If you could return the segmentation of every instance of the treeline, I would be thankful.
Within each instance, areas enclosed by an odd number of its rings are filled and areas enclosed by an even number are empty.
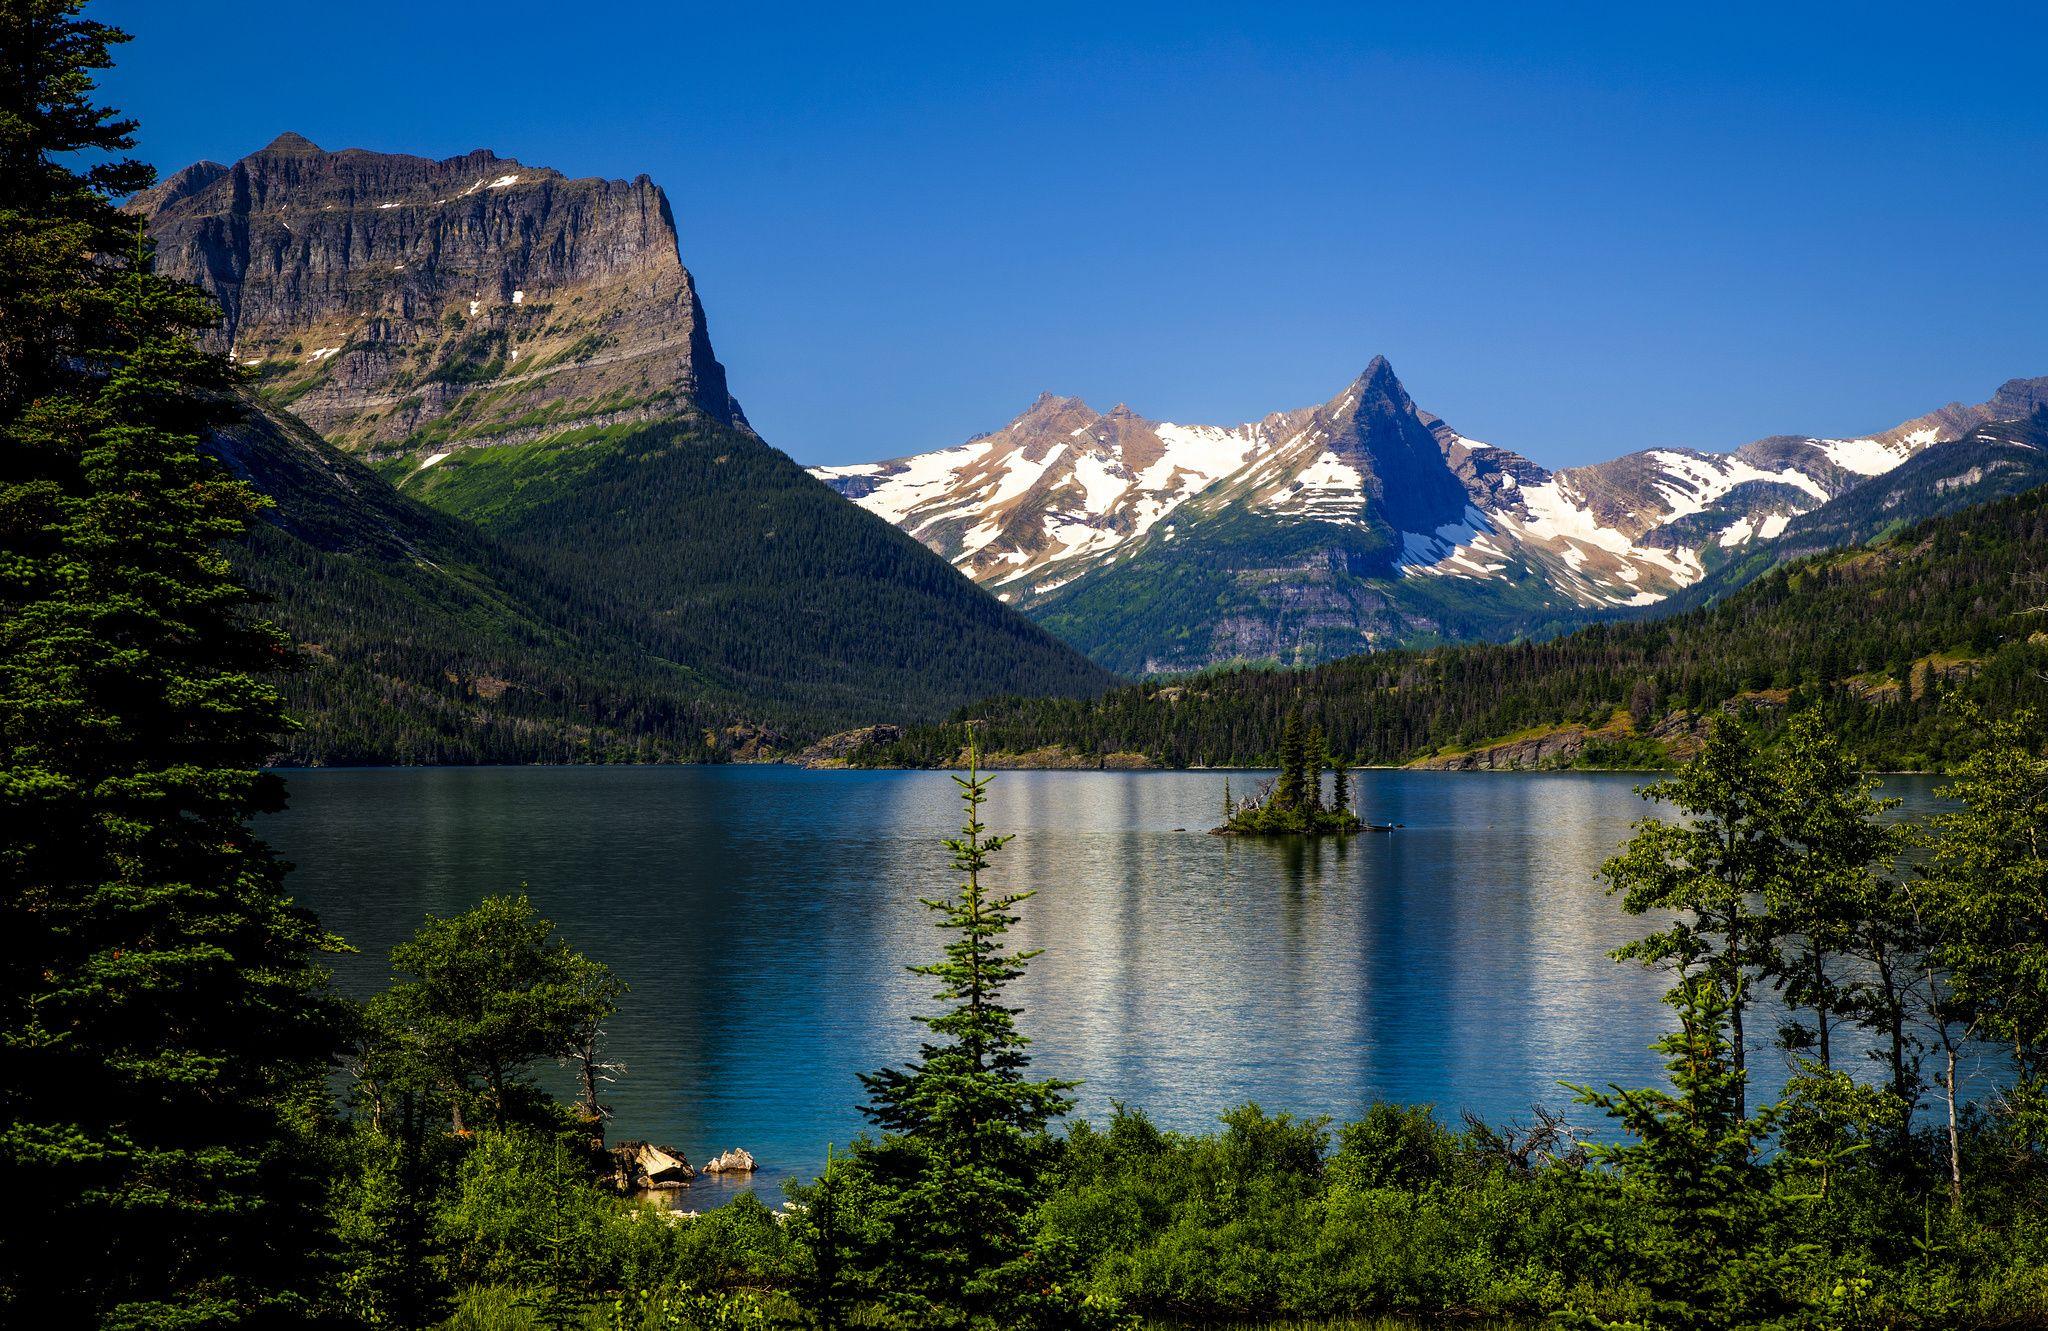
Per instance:
[[[1333,752],[1359,764],[1393,764],[1485,744],[1532,729],[1574,723],[1609,730],[1611,748],[1590,747],[1585,760],[1625,765],[1665,761],[1666,738],[1696,741],[1705,715],[1730,708],[1747,712],[1770,732],[1805,704],[1817,704],[1862,760],[1889,770],[1943,768],[1969,751],[1974,738],[1944,702],[1966,699],[1996,717],[2048,703],[2048,491],[2035,491],[1915,526],[1866,548],[1818,556],[1771,572],[1722,603],[1660,621],[1595,625],[1549,641],[1374,653],[1301,670],[1239,668],[1130,686],[1091,700],[1002,697],[956,712],[953,725],[913,728],[897,743],[865,749],[853,761],[869,765],[944,766],[957,752],[958,721],[975,720],[990,751],[1023,752],[1062,744],[1087,755],[1137,752],[1171,766],[1272,764],[1287,716],[1296,709],[1326,734]]]

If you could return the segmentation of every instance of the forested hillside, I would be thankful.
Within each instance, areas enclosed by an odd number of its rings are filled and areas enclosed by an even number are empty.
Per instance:
[[[660,422],[612,427],[530,444],[463,448],[429,468],[394,469],[402,492],[467,522],[541,568],[583,604],[629,625],[636,640],[668,659],[699,664],[740,690],[764,715],[794,717],[806,730],[909,716],[928,720],[992,692],[1075,696],[1101,691],[1114,677],[986,593],[914,539],[855,507],[751,433],[688,412]]]
[[[1995,716],[2048,705],[2048,487],[1898,531],[1869,547],[1816,556],[1775,570],[1717,605],[1651,623],[1596,625],[1551,641],[1367,654],[1305,670],[1239,669],[1119,689],[1094,702],[1002,698],[959,713],[983,721],[988,750],[1019,753],[1065,745],[1085,755],[1140,753],[1172,766],[1271,763],[1286,716],[1296,707],[1328,736],[1333,751],[1359,763],[1432,762],[1446,766],[1649,765],[1689,751],[1706,715],[1723,708],[1750,712],[1768,729],[1800,702],[1816,700],[1865,761],[1895,770],[1942,767],[1970,749],[1975,730],[1949,701],[1970,699]],[[877,765],[947,762],[960,745],[958,725],[913,729],[898,743],[864,749],[853,761]]]
[[[625,433],[624,441],[472,451],[433,476],[452,508],[501,527],[507,540],[417,501],[286,415],[254,408],[215,441],[215,451],[274,502],[240,557],[246,575],[302,649],[302,667],[287,676],[286,691],[300,725],[283,756],[292,763],[686,761],[756,756],[835,728],[906,712],[932,719],[984,687],[1057,693],[1102,686],[1110,678],[997,603],[896,531],[857,512],[749,435],[676,423]],[[769,535],[759,546],[731,540],[734,526],[760,522]],[[726,468],[726,505],[710,498],[709,468]],[[529,484],[534,474],[591,481],[590,488]],[[854,538],[830,520],[843,512]],[[934,624],[938,647],[918,638]]]
[[[241,571],[300,645],[301,664],[282,681],[299,729],[288,737],[285,759],[300,764],[678,760],[716,756],[703,737],[742,716],[741,702],[723,682],[638,651],[614,623],[584,608],[540,571],[462,523],[396,493],[378,476],[289,417],[251,409],[214,439],[214,452],[271,499],[272,506],[235,557]]]

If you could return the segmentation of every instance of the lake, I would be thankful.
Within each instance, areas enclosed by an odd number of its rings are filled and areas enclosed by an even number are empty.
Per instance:
[[[1566,1104],[1562,1082],[1649,1084],[1662,1072],[1646,1045],[1666,1028],[1662,977],[1606,956],[1646,927],[1606,896],[1595,870],[1647,812],[1632,775],[1356,772],[1359,813],[1400,830],[1307,844],[1212,837],[1227,780],[1244,795],[1256,774],[1208,772],[1006,772],[995,776],[985,817],[992,830],[1015,834],[988,883],[1037,890],[1013,938],[1043,952],[1014,992],[1040,1073],[1081,1080],[1081,1112],[1100,1119],[1120,1100],[1177,1129],[1203,1129],[1234,1104],[1343,1116],[1376,1097],[1525,1122],[1531,1103]],[[859,1073],[914,1056],[931,982],[904,972],[942,942],[917,897],[946,894],[954,880],[941,840],[958,826],[957,786],[945,772],[812,772],[778,766],[351,769],[288,772],[292,807],[258,827],[296,865],[290,888],[360,952],[336,959],[342,986],[363,997],[388,981],[388,952],[429,914],[456,914],[487,894],[526,890],[573,944],[613,967],[632,987],[609,1041],[629,1072],[611,1090],[615,1135],[679,1146],[693,1162],[741,1145],[762,1162],[753,1186],[769,1196],[861,1130]],[[1936,807],[1930,778],[1888,781],[1911,815]],[[1760,1020],[1753,1064],[1765,1091],[1785,1070]],[[693,1208],[723,1199],[726,1188],[701,1184],[680,1200]]]

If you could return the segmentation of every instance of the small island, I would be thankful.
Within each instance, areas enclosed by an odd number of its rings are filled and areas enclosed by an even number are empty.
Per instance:
[[[1262,783],[1255,793],[1241,801],[1234,800],[1226,780],[1222,823],[1211,831],[1218,835],[1276,836],[1281,835],[1349,835],[1362,829],[1359,818],[1351,811],[1348,766],[1340,759],[1333,759],[1320,726],[1304,730],[1299,711],[1289,714],[1280,737],[1279,776]],[[1329,800],[1325,803],[1323,772],[1333,773]]]

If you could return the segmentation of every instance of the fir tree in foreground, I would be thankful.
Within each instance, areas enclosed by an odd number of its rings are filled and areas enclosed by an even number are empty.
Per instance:
[[[282,866],[245,828],[248,817],[282,805],[282,783],[260,767],[285,727],[278,693],[264,678],[288,661],[288,643],[252,614],[220,547],[244,535],[260,500],[199,451],[200,436],[217,423],[232,371],[193,340],[218,314],[205,299],[153,276],[146,241],[112,201],[149,183],[149,168],[122,158],[135,126],[92,103],[93,77],[123,33],[77,17],[77,0],[0,0],[0,437],[0,1030],[0,1324],[45,1327],[234,1326],[292,1316],[318,1283],[318,1197],[293,1125],[313,1116],[339,1036],[317,957],[326,941],[315,920],[282,894]]]
[[[1593,1158],[1614,1168],[1628,1209],[1627,1242],[1602,1229],[1590,1237],[1612,1245],[1612,1258],[1643,1293],[1643,1302],[1616,1319],[1578,1312],[1564,1321],[1598,1328],[1714,1328],[1790,1326],[1801,1307],[1788,1278],[1800,1254],[1769,1245],[1766,1234],[1785,1206],[1760,1155],[1782,1105],[1751,1118],[1743,1113],[1745,1082],[1729,1033],[1730,1005],[1720,986],[1703,974],[1682,979],[1666,998],[1678,1017],[1678,1029],[1652,1046],[1664,1055],[1673,1090],[1577,1087],[1579,1102],[1600,1109],[1616,1121],[1628,1140],[1592,1148]],[[1607,1187],[1608,1179],[1590,1174],[1584,1184],[1595,1192]]]
[[[944,1012],[916,1018],[931,1032],[914,1063],[862,1076],[870,1096],[863,1112],[883,1130],[879,1140],[863,1138],[847,1162],[847,1176],[826,1184],[858,1199],[846,1241],[869,1294],[912,1326],[939,1328],[1048,1328],[1111,1324],[1113,1313],[1084,1304],[1079,1272],[1060,1250],[1034,1242],[1030,1215],[1060,1150],[1048,1126],[1070,1110],[1072,1083],[1028,1078],[1028,1038],[1017,1028],[1018,1009],[1002,1001],[1036,953],[1005,951],[1004,936],[1019,920],[1017,909],[1033,892],[992,892],[981,880],[1009,836],[990,834],[980,818],[988,787],[970,742],[968,774],[957,778],[966,815],[960,836],[945,842],[962,880],[951,896],[923,901],[949,937],[941,960],[910,970],[935,981]]]

